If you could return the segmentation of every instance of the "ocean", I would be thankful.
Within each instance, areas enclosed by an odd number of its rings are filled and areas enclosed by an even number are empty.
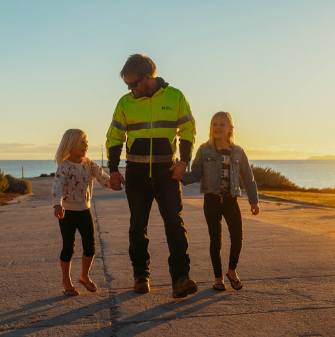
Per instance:
[[[322,188],[335,188],[335,160],[263,160],[250,160],[250,163],[256,166],[264,168],[270,168],[277,172],[279,172],[300,187],[311,188],[311,187]],[[0,164],[1,172],[12,175],[17,178],[22,178],[22,165],[24,168],[24,178],[38,177],[42,174],[49,174],[56,171],[56,166],[52,160],[0,160]],[[121,160],[120,166],[125,167],[125,160]],[[96,161],[101,166],[101,159]],[[106,165],[106,161],[104,161],[104,165]]]
[[[5,174],[10,174],[17,178],[22,178],[22,167],[24,167],[24,178],[38,177],[42,174],[48,174],[56,172],[57,167],[53,160],[0,160],[0,165],[1,171]],[[125,160],[121,160],[120,165],[121,167],[125,167]],[[92,159],[101,166],[101,159],[97,160]],[[104,160],[103,165],[107,165],[107,160]],[[105,169],[107,173],[109,173],[109,169]]]
[[[270,168],[288,178],[292,182],[300,187],[311,188],[313,187],[318,188],[335,188],[335,160],[250,160],[250,163],[261,168]]]

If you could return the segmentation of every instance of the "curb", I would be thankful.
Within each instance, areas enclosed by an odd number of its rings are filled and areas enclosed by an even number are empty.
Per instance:
[[[31,193],[31,194],[22,195],[9,201],[6,203],[7,205],[19,203],[23,201],[29,197],[30,196],[34,194],[35,193]]]

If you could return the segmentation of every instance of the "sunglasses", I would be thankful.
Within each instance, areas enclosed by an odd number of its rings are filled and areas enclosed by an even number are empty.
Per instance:
[[[126,82],[124,79],[125,84],[128,86],[132,88],[136,88],[138,84],[138,83],[142,81],[142,79],[139,79],[133,82]]]

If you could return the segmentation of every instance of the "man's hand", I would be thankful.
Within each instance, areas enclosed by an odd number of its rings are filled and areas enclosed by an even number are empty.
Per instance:
[[[173,177],[172,178],[178,181],[182,179],[184,176],[186,171],[187,163],[183,161],[179,161],[175,163],[170,167],[171,172],[172,171],[174,171]]]
[[[112,172],[110,175],[110,185],[112,189],[118,191],[122,190],[121,183],[124,185],[126,184],[126,182],[123,177],[119,172]]]
[[[65,210],[62,205],[56,205],[54,208],[54,213],[55,217],[59,219],[63,219],[65,215]]]
[[[251,204],[251,209],[252,215],[257,215],[259,213],[260,209],[259,205],[257,204]]]

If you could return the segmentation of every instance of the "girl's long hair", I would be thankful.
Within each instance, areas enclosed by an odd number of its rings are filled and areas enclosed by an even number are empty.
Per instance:
[[[228,139],[227,139],[231,146],[235,144],[235,135],[234,122],[232,117],[230,113],[228,112],[221,111],[214,114],[211,120],[209,134],[209,139],[207,142],[207,144],[212,146],[213,148],[214,146],[215,138],[212,132],[212,130],[211,125],[212,125],[215,118],[220,117],[224,117],[230,127],[232,128],[228,135]]]
[[[87,137],[85,131],[78,129],[68,129],[64,134],[61,141],[55,156],[54,160],[57,164],[58,167],[64,160],[66,160],[70,155],[70,151],[81,143],[81,141]]]

